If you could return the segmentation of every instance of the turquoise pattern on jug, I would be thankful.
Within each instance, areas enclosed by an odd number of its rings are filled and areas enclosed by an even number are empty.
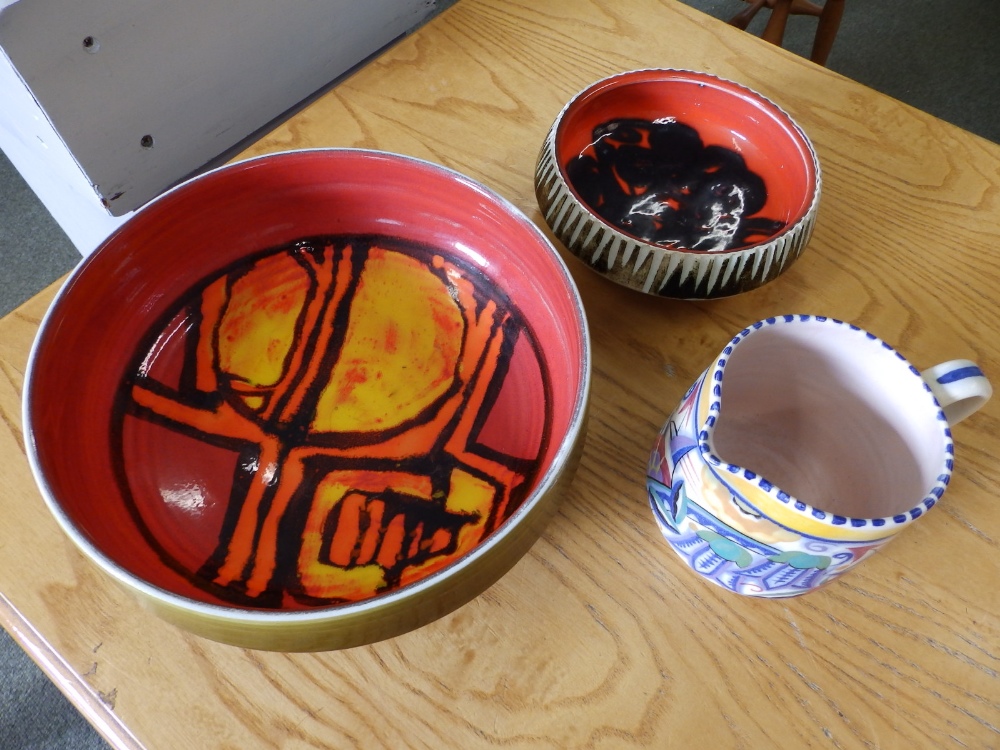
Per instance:
[[[704,373],[687,393],[660,433],[650,457],[647,473],[648,498],[658,525],[668,543],[698,573],[714,583],[734,592],[763,597],[783,597],[799,595],[831,581],[886,542],[888,538],[869,541],[823,539],[780,526],[763,516],[754,503],[760,499],[741,495],[716,467],[707,460],[701,448],[705,438],[699,431],[697,416],[701,410],[707,379]]]

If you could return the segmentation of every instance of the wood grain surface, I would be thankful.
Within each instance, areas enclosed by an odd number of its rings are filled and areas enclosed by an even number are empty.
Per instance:
[[[308,147],[351,146],[396,151],[450,166],[490,186],[542,224],[531,187],[535,159],[548,127],[567,99],[594,80],[622,70],[659,66],[694,68],[731,78],[767,94],[796,118],[813,140],[823,166],[824,196],[814,237],[801,259],[777,281],[737,298],[701,303],[659,300],[615,286],[566,255],[586,304],[594,345],[592,416],[582,464],[561,512],[527,557],[486,593],[451,615],[406,636],[350,651],[303,655],[243,651],[190,636],[153,618],[112,585],[62,537],[35,490],[24,456],[19,400],[28,348],[53,289],[0,321],[0,513],[0,589],[16,609],[6,614],[8,629],[28,622],[82,680],[58,683],[110,738],[123,725],[149,750],[184,748],[963,748],[1000,748],[1000,398],[955,428],[956,472],[945,501],[882,552],[825,590],[792,600],[760,601],[738,597],[699,580],[664,544],[647,505],[643,471],[655,434],[677,400],[734,333],[756,319],[781,313],[822,313],[855,322],[896,346],[921,368],[952,358],[973,358],[1000,386],[999,273],[994,257],[1000,242],[1000,148],[668,0],[463,0],[260,140],[245,155]],[[103,706],[119,723],[94,719]]]

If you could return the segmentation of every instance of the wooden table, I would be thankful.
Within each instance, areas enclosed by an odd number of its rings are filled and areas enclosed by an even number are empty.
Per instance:
[[[1000,385],[1000,334],[995,301],[1000,294],[1000,148],[669,0],[464,0],[264,137],[246,155],[313,146],[361,146],[402,152],[455,168],[493,187],[541,223],[531,187],[535,156],[550,123],[567,99],[590,82],[614,72],[646,66],[689,67],[739,80],[782,103],[813,138],[824,169],[825,195],[812,245],[786,275],[753,293],[707,304],[657,300],[617,287],[570,258],[590,319],[594,349],[592,417],[582,465],[563,509],[527,557],[486,593],[451,615],[405,637],[350,651],[303,655],[243,651],[190,636],[148,615],[85,560],[59,532],[35,489],[24,456],[19,401],[27,352],[52,288],[0,321],[0,515],[0,610],[4,624],[115,747],[180,748],[570,748],[574,747],[725,748],[997,748],[1000,740],[1000,398],[956,428],[957,471],[945,502],[871,561],[825,590],[795,600],[761,601],[740,598],[702,582],[664,545],[647,506],[643,478],[648,449],[669,410],[735,330],[760,317],[789,312],[826,314],[857,322],[900,348],[921,367],[954,357],[974,358]]]

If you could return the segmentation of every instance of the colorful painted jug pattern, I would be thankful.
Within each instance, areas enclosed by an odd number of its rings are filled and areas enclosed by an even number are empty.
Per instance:
[[[138,353],[133,375],[121,384],[118,401],[119,480],[140,526],[171,568],[224,601],[255,607],[305,608],[368,598],[429,576],[469,551],[507,519],[529,493],[549,439],[548,376],[534,339],[517,309],[474,269],[431,249],[382,237],[319,237],[254,256],[194,289],[153,331]]]
[[[758,321],[737,334],[688,391],[659,434],[647,467],[648,500],[664,537],[689,566],[709,580],[736,593],[762,597],[796,596],[827,584],[877,550],[939,503],[949,484],[955,461],[951,426],[978,410],[991,397],[992,387],[977,365],[969,360],[951,360],[920,371],[884,341],[854,325],[826,316],[784,315]],[[818,497],[821,505],[807,504]]]
[[[760,520],[761,516],[729,477],[707,462],[699,449],[698,412],[709,410],[713,384],[702,377],[688,392],[657,437],[647,469],[647,492],[656,522],[669,543],[693,569],[716,584],[737,593],[767,597],[795,596],[830,582],[890,539],[892,535],[864,542],[813,537]],[[747,470],[741,480],[762,481]],[[701,502],[695,502],[690,495],[695,494]],[[785,494],[785,502],[796,502]]]

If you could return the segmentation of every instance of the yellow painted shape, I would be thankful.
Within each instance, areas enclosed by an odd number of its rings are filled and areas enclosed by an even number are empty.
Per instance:
[[[264,398],[261,396],[244,396],[243,399],[245,404],[252,410],[258,410],[262,408],[264,404]]]
[[[357,601],[375,596],[386,584],[383,568],[375,564],[371,564],[347,569],[316,562],[300,570],[300,578],[303,588],[311,597]]]
[[[758,519],[741,510],[729,489],[720,482],[707,463],[701,459],[700,452],[696,449],[683,457],[677,465],[677,470],[685,479],[685,490],[690,496],[695,497],[698,504],[725,524],[759,542],[772,545],[780,543],[795,542],[801,538],[799,534],[777,525],[766,518]]]
[[[464,471],[457,469],[452,472],[450,491],[445,504],[445,508],[449,513],[481,516],[484,520],[488,515],[494,501],[495,493],[494,487],[487,482]]]
[[[408,567],[401,574],[400,584],[404,585],[419,580],[444,567],[473,549],[483,540],[491,506],[494,500],[494,488],[487,483],[463,471],[455,469],[451,477],[451,484],[445,506],[449,512],[472,515],[475,520],[471,520],[458,531],[458,537],[455,549],[451,554],[434,556],[421,564]]]
[[[256,386],[268,386],[276,384],[282,375],[285,359],[295,339],[295,327],[309,292],[310,280],[305,270],[287,254],[281,253],[262,260],[248,273],[235,281],[218,333],[218,353],[220,368],[225,372],[238,377]]]
[[[323,481],[319,486],[303,534],[303,541],[299,558],[299,575],[303,587],[311,596],[357,600],[374,596],[386,583],[383,569],[375,564],[354,567],[349,569],[328,564],[319,558],[323,543],[323,531],[329,514],[351,489],[349,484],[336,481]]]
[[[464,327],[464,316],[443,281],[418,260],[400,253],[372,247],[354,297],[344,343],[328,384],[321,394],[312,427],[320,432],[376,431],[394,427],[414,417],[448,390],[452,384],[461,350]]]

